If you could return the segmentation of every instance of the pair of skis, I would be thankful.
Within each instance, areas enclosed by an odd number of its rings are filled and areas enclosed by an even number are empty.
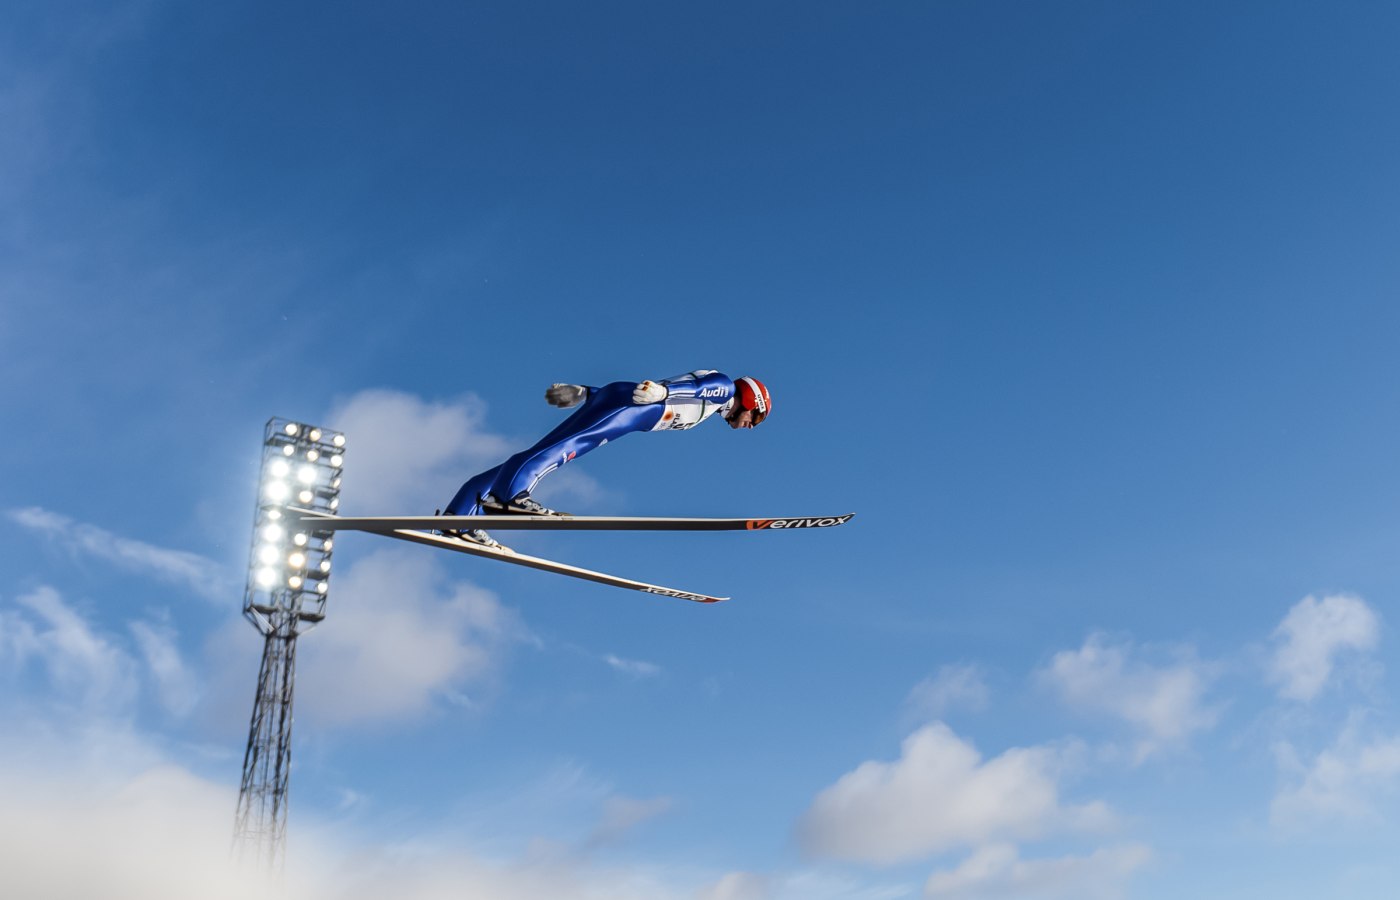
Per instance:
[[[854,514],[837,516],[753,519],[733,518],[606,517],[561,515],[547,516],[507,515],[385,517],[343,517],[295,507],[289,511],[300,518],[300,524],[312,530],[356,530],[488,558],[636,591],[705,603],[719,602],[728,598],[683,591],[594,571],[543,558],[530,556],[433,533],[442,530],[473,529],[504,530],[610,530],[695,531],[735,530],[762,531],[833,527],[845,524]]]

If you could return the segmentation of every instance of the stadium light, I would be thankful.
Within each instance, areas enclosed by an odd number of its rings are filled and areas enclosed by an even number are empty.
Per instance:
[[[273,418],[266,423],[244,601],[244,615],[265,637],[234,830],[235,845],[241,859],[261,862],[274,871],[281,869],[285,854],[287,784],[290,767],[291,732],[296,638],[326,618],[334,532],[288,525],[304,509],[327,513],[338,509],[345,450],[345,436],[295,421]]]
[[[337,510],[344,462],[345,435],[299,422],[273,418],[267,425],[264,436],[263,455],[244,609],[245,616],[265,635],[278,630],[284,624],[298,634],[324,619],[328,590],[308,581],[306,572],[329,573],[332,549],[331,532],[297,531],[291,533],[281,524],[292,506],[328,513]]]

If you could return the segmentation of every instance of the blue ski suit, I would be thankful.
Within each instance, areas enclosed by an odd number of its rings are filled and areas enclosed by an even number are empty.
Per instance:
[[[615,382],[599,387],[588,387],[584,404],[533,446],[512,456],[501,465],[479,474],[465,482],[443,512],[447,515],[477,515],[482,513],[481,499],[488,494],[502,502],[509,502],[523,493],[531,493],[544,476],[579,456],[630,433],[644,431],[683,430],[693,427],[716,413],[728,409],[737,393],[732,379],[714,370],[699,370],[660,381],[669,390],[664,402],[637,405],[632,399],[638,382]]]

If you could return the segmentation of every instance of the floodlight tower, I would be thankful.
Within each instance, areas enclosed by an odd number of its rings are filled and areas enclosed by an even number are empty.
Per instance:
[[[298,508],[333,513],[339,508],[345,435],[275,417],[266,424],[244,609],[245,616],[264,635],[265,641],[250,725],[234,832],[235,851],[243,861],[262,863],[275,873],[284,862],[296,647],[297,637],[325,618],[334,533],[302,527],[291,510]]]

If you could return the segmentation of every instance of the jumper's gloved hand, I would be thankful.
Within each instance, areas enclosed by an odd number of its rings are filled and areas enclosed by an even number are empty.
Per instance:
[[[652,404],[662,402],[668,397],[668,390],[664,385],[648,380],[637,385],[633,393],[633,403],[640,405]]]
[[[545,391],[545,398],[549,404],[562,408],[567,408],[575,406],[582,402],[587,397],[587,388],[581,385],[555,383]]]

